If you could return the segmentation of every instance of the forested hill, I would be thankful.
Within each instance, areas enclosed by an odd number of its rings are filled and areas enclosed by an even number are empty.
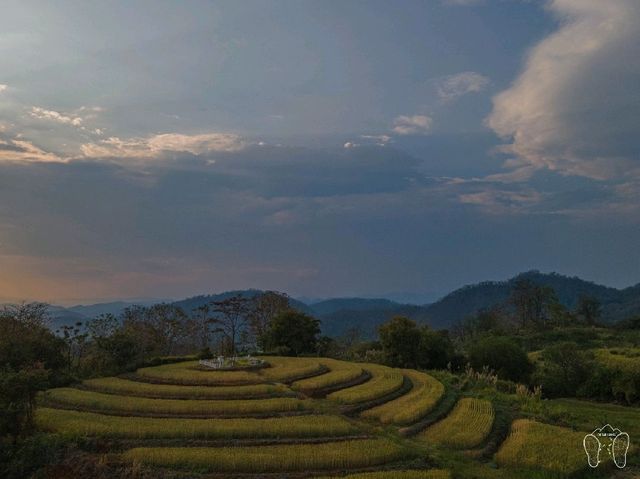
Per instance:
[[[426,306],[426,313],[429,323],[436,327],[449,327],[458,320],[470,316],[480,310],[502,305],[506,303],[516,283],[520,280],[526,279],[538,285],[549,286],[553,288],[560,302],[569,309],[574,309],[582,295],[596,298],[602,304],[602,320],[610,322],[621,320],[634,315],[640,314],[640,285],[620,290],[604,286],[575,277],[564,276],[556,273],[547,274],[536,271],[530,271],[516,276],[507,281],[497,282],[484,282],[463,287],[452,292],[433,304]]]
[[[374,338],[379,325],[397,315],[406,316],[439,329],[448,328],[481,310],[506,304],[517,280],[526,279],[536,284],[549,286],[554,289],[560,302],[569,309],[574,309],[581,296],[595,297],[602,305],[602,319],[610,323],[640,314],[640,284],[620,290],[600,285],[574,277],[569,277],[554,273],[547,274],[536,271],[530,271],[505,281],[494,281],[465,286],[452,292],[431,305],[419,305],[403,304],[386,299],[346,298],[335,298],[308,304],[291,298],[291,305],[296,309],[315,316],[322,321],[322,333],[331,336],[340,336],[353,329],[358,329],[364,338]],[[51,311],[56,326],[87,320],[99,313],[110,312],[117,315],[131,303],[106,303],[92,306],[78,306],[71,308],[52,307]],[[252,296],[259,294],[260,290],[242,290],[187,298],[173,303],[189,313],[202,304],[224,299],[234,295]]]

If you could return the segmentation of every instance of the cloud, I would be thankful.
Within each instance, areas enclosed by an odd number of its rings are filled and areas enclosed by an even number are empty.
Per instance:
[[[394,118],[392,131],[400,135],[405,135],[428,134],[433,123],[433,119],[425,115],[418,115],[408,116],[402,115]]]
[[[0,84],[0,93],[1,93],[8,89],[8,85],[4,84]]]
[[[68,116],[59,112],[38,107],[35,106],[31,108],[30,114],[32,117],[37,119],[54,121],[60,123],[72,125],[78,127],[82,126],[83,120],[80,116]]]
[[[640,3],[636,0],[552,0],[548,7],[561,20],[559,29],[539,43],[529,54],[524,69],[512,86],[495,97],[493,110],[485,123],[508,142],[500,151],[514,157],[510,164],[516,168],[527,165],[571,175],[579,175],[600,180],[621,178],[630,174],[640,175],[637,152],[640,147],[640,89],[640,63],[635,61],[640,40]]]
[[[184,152],[196,155],[201,155],[213,152],[228,152],[239,151],[247,145],[246,141],[236,134],[214,132],[194,135],[171,133],[154,135],[146,138],[139,138],[121,139],[117,137],[111,137],[95,143],[86,143],[81,146],[82,155],[89,158],[124,158],[151,159],[159,157],[165,152]]]
[[[520,191],[512,191],[501,189],[484,187],[481,191],[459,194],[459,202],[473,205],[478,207],[483,211],[489,214],[497,215],[514,214],[523,213],[529,208],[539,203],[542,199],[543,195],[534,189],[526,188]]]
[[[4,139],[0,138],[0,162],[18,161],[27,162],[63,162],[66,160],[53,153],[45,151],[28,141],[16,138],[12,139]]]
[[[438,85],[437,90],[439,98],[444,102],[452,101],[469,93],[475,93],[480,92],[486,88],[490,82],[488,78],[478,73],[470,71],[467,71],[445,77]]]

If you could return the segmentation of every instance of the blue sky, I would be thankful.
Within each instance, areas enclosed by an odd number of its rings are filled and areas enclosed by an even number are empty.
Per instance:
[[[640,134],[640,65],[636,60],[640,36],[640,4],[635,0],[602,0],[258,1],[153,2],[5,1],[0,19],[0,276],[0,300],[37,299],[68,303],[124,298],[175,297],[245,287],[269,288],[312,297],[414,293],[427,298],[473,281],[504,278],[531,268],[577,275],[618,287],[640,282]]]

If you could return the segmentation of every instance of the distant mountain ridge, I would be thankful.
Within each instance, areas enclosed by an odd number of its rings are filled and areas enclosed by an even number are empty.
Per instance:
[[[592,296],[599,300],[602,306],[602,320],[609,322],[615,322],[636,315],[640,315],[640,284],[622,289],[618,289],[601,285],[575,277],[570,277],[555,273],[542,273],[538,271],[529,271],[504,281],[487,281],[462,287],[448,294],[432,304],[422,305],[405,304],[382,298],[332,298],[307,304],[291,297],[291,305],[296,309],[315,316],[321,320],[322,333],[332,337],[340,336],[355,328],[366,338],[374,338],[378,326],[394,316],[406,316],[437,329],[446,329],[481,310],[504,304],[508,299],[516,282],[521,279],[527,279],[536,284],[550,286],[555,290],[560,302],[569,309],[574,309],[581,296]],[[72,324],[78,321],[85,321],[103,313],[120,314],[124,308],[133,304],[126,302],[113,302],[67,308],[52,305],[51,312],[55,325]],[[203,304],[224,299],[238,294],[249,297],[259,294],[260,290],[250,289],[225,292],[218,294],[196,296],[173,302],[188,312]]]

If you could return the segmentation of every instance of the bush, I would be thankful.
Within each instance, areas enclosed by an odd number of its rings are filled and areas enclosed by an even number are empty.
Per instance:
[[[541,354],[541,365],[534,374],[531,382],[536,385],[541,385],[546,397],[574,397],[581,386],[588,380],[595,365],[592,357],[586,351],[581,351],[574,342],[562,342],[546,348]]]
[[[213,354],[210,348],[208,346],[200,350],[198,355],[198,359],[209,359],[213,358]]]
[[[486,367],[491,369],[502,379],[506,379],[518,382],[523,382],[527,381],[533,368],[524,350],[517,345],[514,341],[506,337],[488,336],[477,341],[470,346],[468,351],[470,363],[475,370],[481,370]]]

